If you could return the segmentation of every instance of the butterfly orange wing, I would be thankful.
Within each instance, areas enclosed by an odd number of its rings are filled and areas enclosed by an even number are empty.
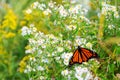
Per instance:
[[[97,58],[98,57],[97,53],[96,53],[91,50],[84,48],[82,48],[78,46],[78,48],[74,53],[69,63],[69,65],[72,65],[76,63],[82,64],[80,63],[85,62],[87,61],[91,58]]]
[[[98,56],[96,52],[94,52],[91,50],[85,48],[81,48],[81,51],[83,62],[85,62],[92,58],[97,58]]]
[[[73,55],[69,63],[71,65],[75,63],[82,63],[82,59],[80,54],[78,50],[76,50]]]

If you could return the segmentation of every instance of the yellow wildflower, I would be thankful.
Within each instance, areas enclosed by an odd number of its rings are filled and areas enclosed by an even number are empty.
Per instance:
[[[22,73],[23,71],[24,73],[24,69],[23,68],[19,68],[18,71]]]
[[[20,67],[24,68],[26,65],[26,63],[22,60],[19,65]]]
[[[20,22],[20,25],[23,26],[26,24],[26,20],[25,22],[24,20]]]
[[[26,56],[20,61],[19,66],[20,66],[18,70],[19,72],[23,72],[26,66],[27,59],[28,61],[30,58],[29,54],[28,56]]]
[[[26,50],[31,48],[28,44],[25,48]]]
[[[29,21],[32,20],[33,20],[33,16],[30,14],[25,14],[25,17],[24,18]]]
[[[23,60],[19,63],[19,67],[20,66],[18,70],[19,72],[23,72],[26,66],[26,62],[23,61]]]
[[[13,30],[15,30],[17,25],[17,19],[16,21],[17,17],[16,16],[11,9],[9,9],[6,15],[5,15],[3,23],[2,28],[8,28],[8,27]]]
[[[31,56],[29,55],[30,56],[26,56],[22,59],[25,61],[29,60]]]
[[[11,38],[15,36],[17,34],[10,32],[6,34],[5,37],[6,38]]]

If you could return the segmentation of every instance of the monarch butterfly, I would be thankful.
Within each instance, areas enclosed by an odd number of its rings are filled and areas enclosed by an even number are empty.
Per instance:
[[[81,64],[82,62],[86,62],[91,58],[97,58],[98,56],[96,52],[94,52],[91,50],[84,48],[83,48],[79,46],[78,47],[75,51],[69,62],[69,66],[74,64],[77,63]]]

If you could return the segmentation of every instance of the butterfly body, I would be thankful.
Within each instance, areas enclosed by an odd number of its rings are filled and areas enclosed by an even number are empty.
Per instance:
[[[84,48],[83,48],[79,46],[78,47],[75,51],[73,55],[70,60],[69,65],[72,65],[76,63],[81,64],[82,62],[86,62],[91,58],[97,58],[98,57],[97,53],[91,50]]]

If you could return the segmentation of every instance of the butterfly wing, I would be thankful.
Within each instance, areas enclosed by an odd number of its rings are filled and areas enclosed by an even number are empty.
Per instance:
[[[85,55],[86,55],[87,58],[97,58],[98,56],[96,52],[94,52],[91,50],[85,48],[81,48],[81,52]]]
[[[96,52],[94,52],[91,50],[85,48],[81,48],[82,59],[84,63],[85,62],[92,58],[97,58],[98,56]]]
[[[69,63],[69,65],[73,65],[75,63],[82,63],[82,59],[80,54],[78,50],[78,48],[74,53]]]
[[[85,62],[87,61],[91,58],[97,58],[98,57],[97,53],[96,53],[91,50],[84,48],[78,47],[78,48],[74,53],[71,59],[70,60],[69,65],[72,65],[76,63],[82,64],[80,63]]]

